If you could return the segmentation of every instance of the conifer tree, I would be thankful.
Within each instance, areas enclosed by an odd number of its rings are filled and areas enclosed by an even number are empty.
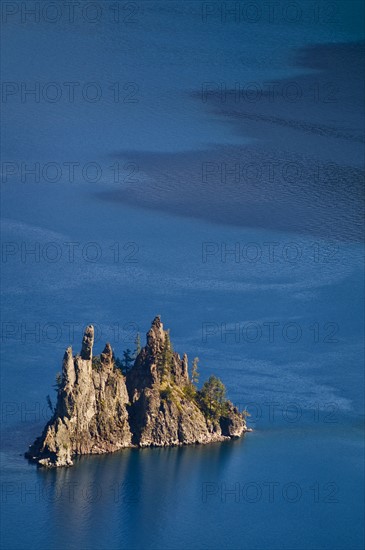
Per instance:
[[[54,386],[52,386],[56,389],[54,390],[57,391],[61,388],[62,382],[62,376],[60,372],[57,372]]]
[[[198,368],[199,358],[197,357],[195,357],[193,361],[192,367],[191,380],[193,385],[196,386],[197,386],[199,379],[199,375]]]
[[[163,346],[160,355],[158,363],[158,369],[160,373],[161,379],[163,382],[167,377],[170,370],[171,365],[173,357],[173,351],[169,333],[169,331],[166,331]]]
[[[141,350],[141,341],[140,334],[138,331],[135,339],[135,343],[136,349],[135,347],[134,357],[136,358],[139,354]]]
[[[226,389],[224,385],[219,378],[213,375],[204,383],[201,391],[201,395],[206,406],[210,414],[215,416],[219,414],[223,411],[225,401]]]
[[[123,353],[122,368],[125,372],[128,372],[133,365],[134,363],[134,359],[131,351],[128,347]]]

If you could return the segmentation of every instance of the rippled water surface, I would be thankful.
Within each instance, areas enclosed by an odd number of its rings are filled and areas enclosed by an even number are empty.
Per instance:
[[[12,94],[3,102],[4,137],[3,158],[9,164],[2,185],[2,237],[6,246],[2,263],[3,342],[1,375],[2,423],[2,548],[7,549],[133,549],[226,548],[269,549],[359,549],[363,547],[362,517],[363,507],[363,216],[363,36],[361,2],[329,2],[316,20],[312,2],[295,2],[303,11],[295,24],[280,16],[272,22],[264,13],[256,24],[235,20],[222,21],[218,10],[204,19],[204,2],[138,2],[134,23],[114,23],[105,7],[100,22],[25,22],[14,16],[4,25],[3,70],[6,82],[55,83],[63,90],[59,102]],[[44,472],[27,463],[22,455],[48,419],[46,396],[54,400],[53,384],[65,349],[71,343],[76,353],[81,343],[82,327],[93,322],[97,328],[96,354],[109,340],[117,355],[132,345],[135,331],[145,332],[158,312],[169,329],[176,351],[200,358],[201,381],[213,372],[224,380],[231,400],[250,411],[249,423],[254,430],[239,441],[178,449],[127,450],[113,455],[78,459],[73,468]],[[102,93],[98,102],[87,102],[80,91],[90,82],[98,82]],[[77,82],[74,102],[66,95],[64,82]],[[21,167],[39,163],[39,182]],[[88,163],[94,163],[86,178],[82,168]],[[52,170],[62,170],[57,181],[52,181]],[[75,162],[73,178],[68,169]]]

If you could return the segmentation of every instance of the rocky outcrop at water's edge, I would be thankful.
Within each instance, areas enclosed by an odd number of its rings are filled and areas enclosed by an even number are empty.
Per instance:
[[[200,391],[189,377],[187,356],[180,357],[172,348],[168,331],[164,330],[160,317],[156,316],[148,333],[145,347],[139,350],[131,368],[124,374],[119,367],[109,343],[100,355],[93,357],[94,329],[90,324],[85,330],[80,354],[73,355],[72,349],[68,348],[64,354],[61,378],[58,383],[57,400],[52,417],[45,427],[43,433],[30,447],[25,456],[38,465],[48,467],[71,466],[76,455],[110,453],[127,447],[168,446],[202,443],[203,444],[240,437],[247,429],[244,415],[237,410],[224,396],[224,385],[216,378],[212,376]]]

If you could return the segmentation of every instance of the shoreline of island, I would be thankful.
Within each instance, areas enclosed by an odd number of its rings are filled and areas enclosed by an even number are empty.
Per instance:
[[[253,431],[246,424],[247,411],[240,412],[226,397],[226,388],[219,378],[212,376],[198,389],[199,371],[196,357],[190,366],[186,353],[182,358],[173,349],[169,332],[164,330],[161,318],[156,316],[146,336],[146,345],[142,348],[138,334],[134,355],[127,349],[119,360],[108,343],[100,355],[93,355],[94,329],[90,324],[85,330],[80,354],[73,355],[71,346],[66,351],[63,359],[62,372],[57,377],[57,404],[52,409],[53,416],[46,425],[41,436],[37,438],[24,456],[41,467],[73,466],[73,458],[82,455],[110,453],[127,448],[166,447],[213,443],[239,438],[245,433]]]

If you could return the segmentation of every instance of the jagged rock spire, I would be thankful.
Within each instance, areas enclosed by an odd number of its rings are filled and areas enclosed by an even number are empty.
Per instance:
[[[108,357],[112,358],[113,353],[112,350],[110,343],[108,343],[110,342],[106,343],[104,350],[103,349],[102,355],[108,356]]]
[[[152,327],[155,326],[159,328],[162,324],[161,320],[161,316],[159,315],[157,315],[152,322]]]
[[[81,354],[81,359],[85,360],[89,360],[92,359],[92,350],[94,342],[94,326],[90,325],[86,327],[86,328],[83,336]]]
[[[75,373],[74,362],[72,352],[72,348],[68,347],[64,355],[63,362],[63,369],[62,367],[64,386],[68,385],[72,386],[74,384],[75,380]]]
[[[160,316],[156,316],[152,322],[150,330],[147,333],[147,347],[150,352],[154,353],[160,350],[163,345],[165,338],[165,331],[164,331]]]
[[[110,344],[106,345],[98,360],[92,366],[92,355],[94,340],[94,327],[90,325],[86,328],[83,336],[81,354],[73,357],[71,346],[66,351],[63,362],[63,380],[58,392],[56,408],[52,417],[46,425],[42,434],[30,447],[26,454],[27,458],[45,467],[71,466],[73,456],[110,452],[135,445],[141,447],[207,443],[240,436],[247,430],[244,416],[229,402],[225,402],[224,413],[218,416],[207,415],[189,382],[188,367],[188,358],[170,350],[166,353],[168,331],[164,331],[160,316],[156,316],[147,335],[147,344],[141,351],[125,379],[119,369],[114,368],[113,351]]]
[[[113,352],[110,343],[107,343],[103,351],[100,356],[101,363],[105,366],[107,366],[111,368],[113,367]]]

